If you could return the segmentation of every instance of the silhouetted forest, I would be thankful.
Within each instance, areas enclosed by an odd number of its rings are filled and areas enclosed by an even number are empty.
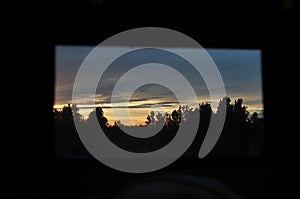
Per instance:
[[[149,115],[145,117],[145,123],[138,126],[128,126],[124,125],[119,121],[115,121],[114,124],[109,124],[101,107],[97,107],[90,114],[88,119],[84,120],[82,116],[78,113],[79,110],[76,105],[67,105],[61,110],[53,109],[56,134],[56,152],[58,157],[65,158],[89,158],[90,156],[81,142],[77,134],[74,122],[75,119],[82,125],[90,125],[92,116],[96,116],[99,124],[108,138],[116,145],[128,151],[144,153],[154,151],[161,148],[170,142],[176,134],[179,127],[183,125],[189,125],[190,121],[194,114],[200,113],[200,119],[197,134],[192,144],[183,156],[186,157],[197,157],[200,147],[205,136],[212,117],[216,117],[220,110],[214,111],[209,103],[203,103],[195,108],[191,108],[186,105],[179,106],[177,110],[173,110],[170,114],[154,113],[152,110]],[[219,107],[225,107],[224,103],[226,103],[227,111],[223,131],[216,145],[208,157],[246,156],[258,155],[262,152],[263,142],[263,118],[258,116],[257,111],[250,115],[241,98],[236,100],[232,103],[230,97],[225,97],[219,101]],[[120,127],[127,131],[134,130],[153,131],[157,130],[159,132],[150,138],[137,138],[123,132]]]

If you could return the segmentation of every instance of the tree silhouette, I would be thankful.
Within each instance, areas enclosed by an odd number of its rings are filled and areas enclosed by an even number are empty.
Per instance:
[[[72,121],[73,119],[72,109],[69,103],[68,106],[64,106],[63,109],[62,114],[62,118],[63,120]]]
[[[97,107],[96,108],[96,115],[101,127],[102,127],[106,126],[105,127],[109,125],[108,122],[107,118],[105,116],[104,118],[104,113],[102,109],[103,108]]]
[[[157,126],[161,126],[165,124],[165,116],[158,112],[157,116],[156,114],[156,120],[157,118],[156,124]]]
[[[256,112],[254,112],[251,117],[250,119],[251,123],[255,123],[258,119],[258,113]]]
[[[153,110],[152,112],[151,110],[150,115],[148,115],[146,119],[147,119],[145,123],[147,124],[145,125],[150,125],[154,126],[156,124],[155,119],[155,114]]]
[[[187,105],[183,105],[181,109],[182,109],[182,118],[183,122],[184,122],[188,121],[190,115],[193,111],[193,108],[191,108]]]
[[[97,119],[101,127],[105,127],[109,126],[107,118],[104,116],[104,112],[101,107],[96,107],[94,111],[90,112],[89,116],[87,120],[88,124],[90,122],[92,118],[96,116]]]
[[[78,121],[84,120],[83,119],[83,118],[81,114],[79,114],[79,107],[78,109],[77,104],[72,104],[71,110],[73,114],[73,118]]]
[[[151,118],[149,114],[146,118],[145,124],[148,125],[152,124],[151,123]]]
[[[180,125],[181,121],[182,111],[181,112],[181,107],[180,104],[178,110],[174,110],[171,115],[172,119],[172,124],[175,125]]]
[[[126,126],[119,121],[115,121],[114,125],[110,126],[102,108],[97,107],[91,112],[86,120],[83,119],[76,104],[64,106],[61,110],[54,109],[53,112],[57,135],[63,140],[71,139],[70,144],[75,150],[83,150],[74,125],[74,119],[81,125],[88,125],[92,118],[97,118],[100,125],[109,139],[114,140],[114,143],[123,147],[127,150],[135,152],[149,152],[153,149],[162,147],[173,139],[181,125],[190,125],[195,115],[200,114],[198,131],[193,143],[186,153],[186,156],[191,156],[196,157],[202,142],[205,136],[212,117],[217,117],[226,110],[226,116],[224,126],[219,140],[209,156],[214,156],[234,155],[254,153],[262,149],[263,123],[263,118],[259,117],[256,111],[250,116],[246,106],[243,103],[243,99],[239,98],[232,103],[231,98],[226,96],[220,100],[215,113],[209,103],[202,103],[197,107],[191,108],[186,105],[179,105],[178,109],[171,112],[171,114],[167,113],[163,114],[159,113],[155,114],[152,110],[146,118],[145,124],[151,126],[151,128],[159,128],[160,132],[153,138],[151,138],[152,142],[147,142],[144,140],[138,142],[124,134],[119,127],[122,126],[126,129],[131,130],[139,130],[137,126]],[[60,147],[62,148],[67,144],[61,144]]]

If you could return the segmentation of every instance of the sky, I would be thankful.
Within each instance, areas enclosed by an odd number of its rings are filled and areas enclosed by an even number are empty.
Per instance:
[[[171,113],[173,109],[178,109],[178,100],[174,93],[180,93],[185,96],[184,101],[180,105],[196,106],[191,101],[183,84],[179,81],[173,81],[172,86],[173,90],[158,84],[150,84],[142,85],[131,94],[130,103],[125,96],[128,96],[128,88],[135,82],[143,81],[146,75],[153,75],[158,78],[160,77],[172,80],[171,74],[163,70],[157,70],[159,66],[148,64],[149,71],[142,70],[138,70],[134,73],[128,73],[125,77],[124,72],[132,67],[132,56],[125,56],[121,59],[116,61],[106,70],[101,78],[97,88],[96,99],[94,99],[92,93],[86,87],[86,91],[77,105],[81,114],[86,120],[90,112],[97,106],[103,107],[105,117],[107,117],[109,123],[113,124],[115,120],[112,113],[111,94],[115,85],[123,75],[122,87],[116,94],[114,106],[119,114],[117,119],[124,124],[129,125],[143,124],[146,120],[147,115],[151,111],[164,113],[165,112]],[[260,50],[232,49],[206,49],[206,50],[216,65],[223,79],[224,84],[227,96],[234,100],[242,98],[250,113],[257,112],[262,116],[263,110],[262,82],[261,69],[261,54]],[[55,54],[55,97],[54,108],[61,108],[67,104],[72,102],[72,91],[75,78],[78,70],[82,62],[93,48],[92,46],[57,46]],[[152,55],[161,63],[167,60],[170,65],[181,73],[185,75],[196,94],[199,103],[212,102],[206,85],[201,75],[191,68],[188,62],[180,61],[171,54],[158,52],[150,49],[143,51],[137,51],[133,56],[137,57],[138,61],[143,60]],[[104,56],[110,57],[114,57],[128,47],[101,47],[108,53]],[[191,59],[198,57],[199,49],[178,48],[173,51],[188,53]],[[128,107],[131,119],[122,114],[123,110]],[[96,106],[93,102],[96,101]]]

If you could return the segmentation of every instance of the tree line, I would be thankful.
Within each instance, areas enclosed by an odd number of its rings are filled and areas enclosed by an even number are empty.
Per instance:
[[[108,138],[114,143],[123,149],[135,152],[148,152],[156,150],[169,143],[174,137],[178,129],[181,125],[189,125],[189,121],[193,118],[194,114],[199,113],[200,117],[197,134],[194,142],[187,152],[188,156],[194,156],[199,149],[207,131],[211,118],[219,114],[221,107],[226,107],[226,116],[223,131],[219,140],[212,154],[215,155],[224,155],[229,154],[242,155],[245,153],[256,153],[262,150],[263,132],[263,117],[259,117],[257,112],[250,114],[243,102],[242,98],[232,101],[230,97],[225,97],[220,100],[216,113],[213,111],[210,103],[203,103],[194,109],[186,105],[179,105],[178,109],[168,113],[163,114],[159,113],[155,114],[152,110],[145,118],[145,123],[138,126],[127,126],[116,120],[113,124],[109,124],[102,108],[97,107],[91,112],[86,120],[79,114],[79,110],[76,105],[71,105],[65,106],[62,110],[54,109],[53,112],[57,137],[64,140],[76,148],[82,145],[78,137],[74,123],[75,119],[82,125],[89,125],[92,118],[97,118],[99,124]],[[149,127],[159,129],[159,133],[149,138],[142,139],[133,137],[125,133],[121,130],[120,126],[128,130],[138,130],[142,127]]]

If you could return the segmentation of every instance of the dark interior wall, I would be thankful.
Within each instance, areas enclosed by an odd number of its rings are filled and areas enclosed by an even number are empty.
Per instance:
[[[264,96],[266,112],[267,138],[267,156],[262,161],[250,162],[243,164],[236,162],[231,164],[202,166],[197,167],[193,165],[175,166],[157,172],[152,175],[158,175],[177,172],[209,177],[220,179],[246,198],[281,198],[292,191],[293,185],[289,183],[293,178],[294,145],[295,141],[290,124],[290,108],[285,102],[287,94],[278,95],[279,91],[291,94],[287,87],[293,83],[292,78],[295,73],[296,53],[294,49],[297,34],[296,25],[299,8],[295,1],[284,0],[278,1],[207,1],[194,3],[186,1],[135,1],[96,0],[92,1],[54,1],[34,3],[22,2],[12,13],[17,13],[19,17],[13,21],[14,29],[18,36],[14,40],[19,46],[17,65],[18,72],[16,76],[22,88],[17,90],[17,96],[25,96],[15,102],[21,104],[22,111],[18,116],[19,120],[17,129],[18,139],[18,146],[15,153],[17,158],[14,172],[17,177],[13,185],[17,190],[16,195],[27,196],[31,198],[81,198],[87,194],[105,197],[113,196],[134,180],[149,176],[153,174],[132,175],[117,172],[103,166],[99,170],[99,164],[88,165],[79,162],[67,163],[57,161],[53,159],[53,132],[52,115],[54,76],[54,44],[96,44],[115,34],[128,29],[147,26],[156,26],[169,28],[177,30],[195,39],[204,47],[245,48],[262,48],[264,57],[263,64]],[[18,105],[16,113],[20,111]]]

